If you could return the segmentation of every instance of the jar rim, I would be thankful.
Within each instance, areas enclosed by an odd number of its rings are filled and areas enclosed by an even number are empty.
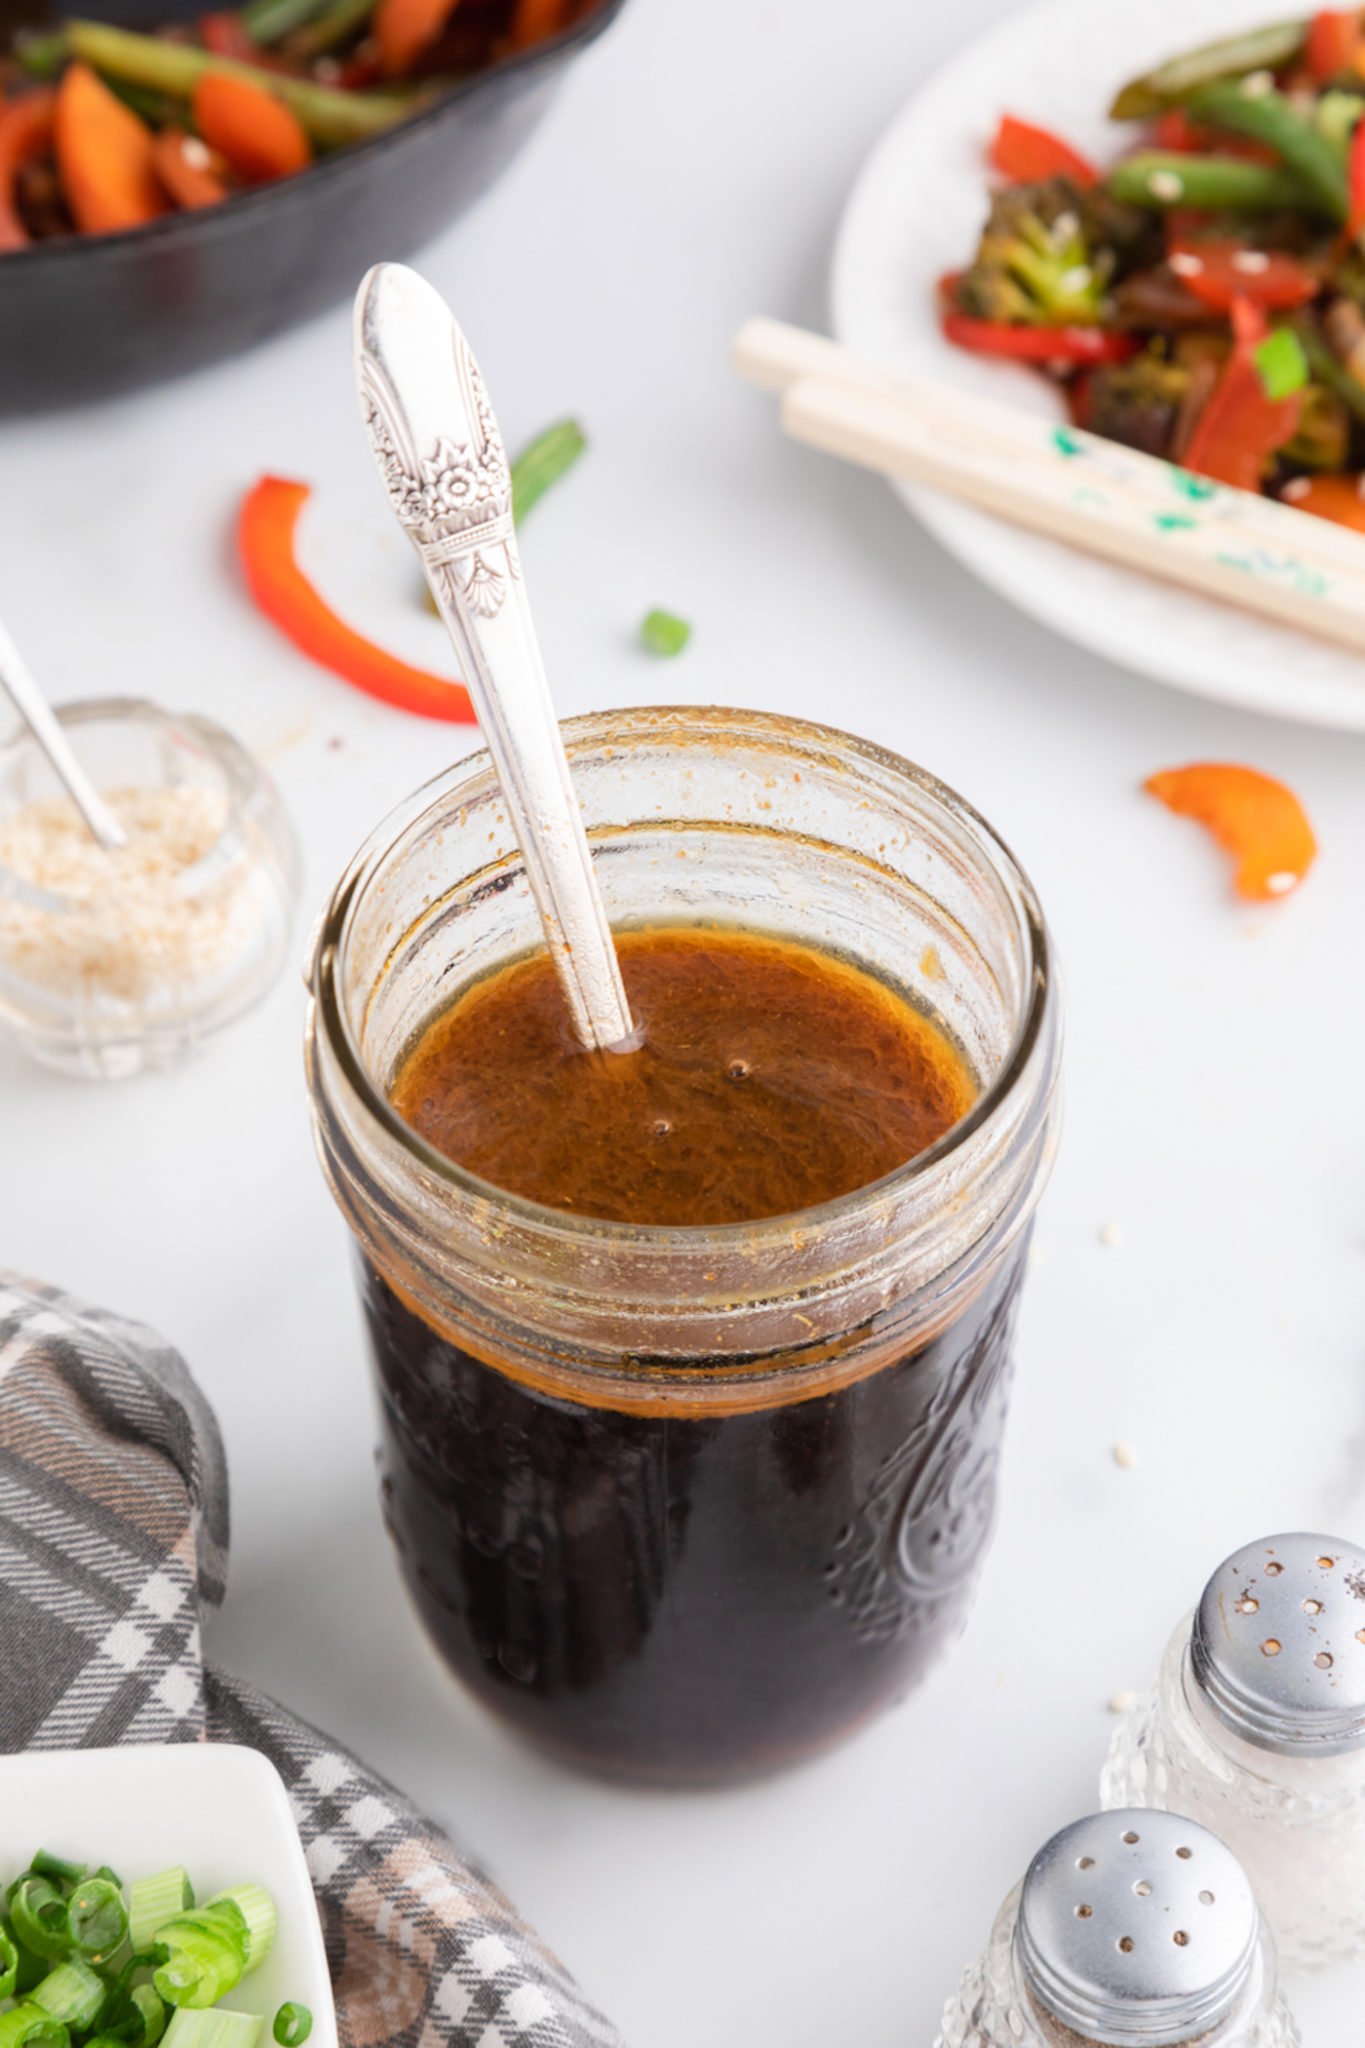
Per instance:
[[[823,1203],[758,1219],[707,1226],[625,1223],[555,1208],[489,1183],[434,1147],[400,1116],[368,1069],[337,988],[337,971],[354,909],[375,865],[438,796],[472,798],[475,785],[493,777],[487,749],[466,756],[419,787],[384,817],[362,844],[319,914],[306,975],[336,1061],[363,1110],[420,1166],[465,1199],[486,1202],[540,1232],[600,1250],[607,1246],[667,1255],[761,1244],[765,1237],[786,1241],[794,1230],[825,1228],[925,1180],[990,1124],[1027,1070],[1044,1032],[1055,981],[1047,928],[1032,882],[1010,848],[979,811],[948,784],[894,751],[837,727],[762,711],[721,706],[637,706],[578,715],[560,722],[571,769],[575,753],[617,738],[621,743],[669,737],[680,730],[797,743],[806,751],[836,751],[926,795],[967,831],[996,874],[1004,878],[1020,916],[1027,1000],[999,1069],[968,1112],[933,1145],[879,1179]]]
[[[210,845],[174,878],[174,893],[190,901],[208,887],[235,861],[243,846],[243,818],[254,791],[258,772],[248,753],[227,729],[200,714],[170,712],[149,699],[120,696],[72,700],[53,708],[63,728],[103,723],[147,726],[178,738],[189,738],[211,757],[227,801],[223,821]],[[88,913],[92,898],[67,895],[32,881],[0,861],[0,890],[53,915]],[[38,746],[21,721],[10,738],[0,743],[0,761],[22,748]]]

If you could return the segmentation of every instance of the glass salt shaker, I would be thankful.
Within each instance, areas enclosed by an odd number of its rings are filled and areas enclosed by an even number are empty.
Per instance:
[[[1298,2048],[1299,2032],[1276,1986],[1275,1956],[1247,1876],[1230,1850],[1200,1825],[1164,1812],[1132,1811],[1093,1815],[1061,1831],[1046,1844],[1000,1910],[984,1958],[969,1970],[946,2010],[935,2048],[1169,2048],[1198,2041],[1200,2048]]]
[[[1214,1572],[1193,1615],[1181,1623],[1168,1646],[1156,1684],[1116,1730],[1100,1786],[1105,1806],[1177,1809],[1202,1821],[1230,1844],[1248,1870],[1284,1959],[1305,1965],[1343,1959],[1365,1948],[1365,1550],[1331,1537],[1299,1533],[1273,1537],[1240,1549]]]

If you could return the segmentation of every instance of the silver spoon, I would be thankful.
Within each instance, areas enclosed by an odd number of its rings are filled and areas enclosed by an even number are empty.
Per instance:
[[[126,833],[77,760],[65,732],[4,625],[0,621],[0,682],[100,846],[112,851],[128,845]]]
[[[633,1042],[634,1028],[547,682],[523,580],[513,524],[510,470],[494,415],[468,343],[439,294],[410,267],[385,262],[368,272],[356,301],[355,344],[359,396],[371,447],[398,518],[414,543],[439,611],[450,633],[515,829],[546,940],[581,1043],[592,1049],[621,1049]]]

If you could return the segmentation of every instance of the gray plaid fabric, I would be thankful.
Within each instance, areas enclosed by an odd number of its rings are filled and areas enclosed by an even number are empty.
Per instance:
[[[252,1688],[201,1661],[200,1618],[223,1598],[228,1544],[227,1475],[217,1422],[178,1354],[145,1328],[0,1273],[0,1715],[0,1747],[7,1750],[209,1739],[251,1744],[272,1760],[288,1787],[320,1906],[344,2048],[620,2048],[620,2039],[499,1891],[397,1792],[344,1751]]]

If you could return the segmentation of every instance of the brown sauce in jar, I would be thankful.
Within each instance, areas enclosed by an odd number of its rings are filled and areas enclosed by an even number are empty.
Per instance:
[[[750,1221],[816,1206],[871,1184],[933,1146],[969,1108],[977,1092],[973,1076],[943,1031],[883,982],[852,964],[800,944],[731,929],[661,927],[618,934],[618,956],[641,1043],[633,1052],[587,1053],[574,1038],[552,964],[544,953],[515,962],[473,986],[429,1026],[400,1068],[391,1096],[402,1117],[437,1149],[500,1189],[581,1215],[635,1224],[705,1227]]]
[[[880,1356],[860,1378],[740,1413],[703,1401],[642,1413],[574,1400],[515,1376],[428,1323],[373,1265],[364,1266],[364,1297],[381,1398],[381,1488],[385,1518],[416,1608],[442,1656],[477,1697],[536,1742],[593,1771],[635,1780],[713,1784],[784,1766],[837,1740],[915,1684],[960,1629],[992,1521],[1011,1332],[1026,1242],[1020,1237],[984,1271],[956,1322],[902,1352],[884,1318],[847,1338]],[[942,1030],[871,974],[805,947],[728,929],[661,928],[618,935],[623,974],[643,1043],[633,1054],[588,1055],[577,1047],[547,958],[520,960],[469,989],[416,1040],[391,1089],[397,1110],[435,1146],[493,1184],[565,1210],[646,1224],[728,1225],[829,1201],[893,1171],[939,1140],[977,1099],[977,1080]],[[723,1359],[669,1360],[702,1377]]]

